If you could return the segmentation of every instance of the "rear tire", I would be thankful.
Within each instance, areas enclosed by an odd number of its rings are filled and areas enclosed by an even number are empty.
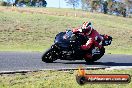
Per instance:
[[[85,58],[86,63],[93,63],[98,60],[103,56],[105,52],[105,48],[103,46],[100,50],[101,53],[97,55],[98,54],[93,55],[91,59]]]
[[[42,61],[48,63],[54,63],[52,62],[56,60],[55,56],[55,52],[53,51],[56,51],[52,48],[48,49],[42,56]]]

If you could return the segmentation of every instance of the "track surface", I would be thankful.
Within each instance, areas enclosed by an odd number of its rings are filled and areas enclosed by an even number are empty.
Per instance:
[[[73,68],[71,69],[78,68],[81,64],[81,66],[86,67],[104,67],[121,66],[132,66],[132,55],[105,55],[99,60],[93,64],[86,64],[84,60],[80,61],[81,60],[77,61],[72,61],[58,60],[53,63],[45,63],[41,61],[41,57],[42,53],[38,52],[0,52],[0,71],[14,71],[27,70],[31,70],[35,71],[36,70],[40,70],[45,69],[45,70],[49,69],[53,69],[53,70],[57,69],[61,69],[62,67],[62,69]]]

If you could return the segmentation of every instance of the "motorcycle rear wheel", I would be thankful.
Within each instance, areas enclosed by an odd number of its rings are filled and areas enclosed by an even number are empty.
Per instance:
[[[91,59],[85,58],[84,58],[87,64],[88,63],[93,63],[98,60],[103,56],[105,52],[105,48],[103,46],[100,50],[101,53],[97,55],[98,54],[93,55]]]

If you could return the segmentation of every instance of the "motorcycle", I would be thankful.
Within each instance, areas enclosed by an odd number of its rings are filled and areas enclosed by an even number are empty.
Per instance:
[[[79,33],[74,33],[70,30],[69,30],[65,32],[61,32],[57,34],[55,38],[54,43],[42,56],[42,61],[47,63],[51,63],[56,60],[58,59],[63,60],[84,60],[88,63],[90,63],[98,60],[104,55],[105,51],[104,45],[105,46],[106,46],[110,45],[112,41],[112,37],[107,35],[101,35],[103,39],[102,46],[102,48],[100,49],[96,47],[94,46],[96,45],[92,45],[92,47],[88,50],[84,50],[80,49],[81,45],[86,44],[86,42],[88,39],[88,37],[86,37],[83,35]],[[90,57],[90,59],[83,57],[88,53],[92,55],[92,60]]]

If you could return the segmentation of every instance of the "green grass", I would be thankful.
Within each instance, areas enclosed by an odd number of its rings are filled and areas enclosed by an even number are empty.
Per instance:
[[[8,74],[0,75],[0,88],[132,88],[132,82],[131,82],[128,84],[88,84],[81,86],[78,84],[77,84],[75,76],[77,73],[77,71],[70,70],[72,71],[45,71],[35,72],[23,74],[18,73],[16,74]],[[122,70],[87,70],[87,72],[85,73],[92,74],[128,74],[132,75],[132,70],[124,70],[126,71]]]
[[[109,54],[124,54],[131,55],[132,53],[132,49],[131,48],[129,49],[113,49],[112,51],[112,49],[105,51]]]
[[[126,18],[101,14],[102,13],[94,13],[84,12],[79,10],[65,9],[45,8],[13,8],[13,9],[9,7],[8,8],[2,7],[0,7],[1,12],[0,13],[0,51],[39,51],[41,52],[45,50],[53,44],[54,38],[56,34],[62,31],[65,31],[67,27],[68,28],[72,28],[77,27],[77,26],[82,24],[82,22],[87,21],[91,21],[93,24],[94,28],[102,34],[107,34],[113,36],[113,41],[111,46],[106,47],[106,53],[119,54],[132,54],[132,27],[131,22],[132,24],[132,18]]]

